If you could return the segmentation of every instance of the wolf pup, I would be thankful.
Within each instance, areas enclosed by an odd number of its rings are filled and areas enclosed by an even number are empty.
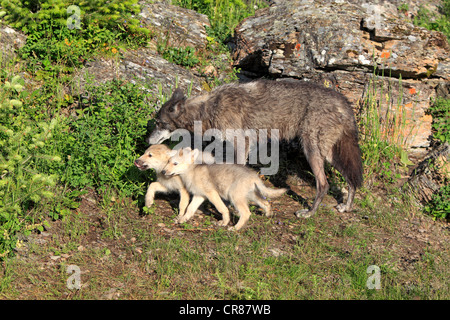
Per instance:
[[[268,197],[272,198],[281,196],[287,189],[271,189],[266,187],[258,176],[256,172],[249,168],[244,166],[233,164],[196,164],[195,161],[200,150],[196,149],[192,150],[188,147],[172,153],[173,156],[163,170],[162,173],[168,176],[173,177],[179,176],[188,190],[193,196],[192,200],[187,209],[185,215],[178,221],[181,223],[190,219],[194,214],[200,205],[207,199],[211,202],[222,215],[222,220],[218,222],[220,226],[227,226],[230,220],[229,210],[222,200],[222,198],[231,202],[238,212],[240,217],[238,222],[235,226],[230,228],[230,230],[238,230],[242,228],[249,219],[251,213],[248,206],[248,200],[253,201],[265,211],[266,216],[270,217],[272,214],[270,203],[264,197]]]
[[[178,191],[180,195],[179,210],[179,214],[176,220],[180,219],[185,214],[190,198],[190,194],[184,186],[180,177],[176,176],[171,177],[163,175],[161,172],[168,162],[170,158],[171,149],[165,145],[161,144],[153,145],[148,148],[141,157],[138,158],[134,163],[137,168],[142,171],[149,169],[154,169],[157,175],[157,181],[150,184],[145,197],[145,206],[150,207],[153,205],[155,193],[158,192],[166,193],[176,191]]]
[[[329,186],[324,170],[324,162],[328,161],[343,175],[349,186],[347,202],[337,205],[338,212],[351,211],[356,189],[362,185],[362,165],[361,154],[358,142],[358,132],[353,112],[349,102],[343,95],[331,89],[301,81],[282,81],[258,80],[243,84],[229,84],[218,87],[213,91],[196,97],[186,98],[181,90],[177,89],[169,101],[164,104],[156,116],[156,127],[148,138],[150,144],[159,143],[169,138],[175,129],[186,129],[193,132],[194,121],[201,121],[204,131],[212,128],[222,131],[229,129],[279,129],[279,139],[288,141],[296,138],[300,139],[305,154],[316,180],[316,192],[315,199],[310,209],[297,210],[297,217],[310,217],[315,213],[328,190]]]

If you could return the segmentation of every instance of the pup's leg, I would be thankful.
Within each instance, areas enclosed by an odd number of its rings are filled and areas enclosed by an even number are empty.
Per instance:
[[[149,185],[145,198],[145,206],[150,207],[153,205],[154,201],[154,197],[156,192],[168,192],[168,189],[160,183],[158,182],[154,182]]]
[[[206,199],[203,197],[198,195],[194,195],[191,202],[188,207],[187,206],[186,212],[182,217],[178,219],[178,222],[176,219],[176,222],[181,223],[183,223],[189,220],[195,213],[199,207],[204,201]]]
[[[186,209],[188,206],[190,198],[189,192],[185,189],[184,188],[179,190],[180,192],[179,212],[179,216],[175,219],[178,220],[183,216],[185,215],[186,211]]]
[[[255,192],[251,192],[248,199],[254,202],[261,208],[264,210],[266,217],[270,217],[273,215],[269,201],[266,200],[260,196]]]
[[[234,226],[229,228],[229,230],[239,231],[248,221],[250,217],[251,213],[248,206],[246,199],[239,199],[235,201],[233,201],[233,204],[238,212],[240,217],[238,223]]]
[[[219,226],[225,226],[229,224],[230,218],[229,211],[227,207],[222,200],[220,196],[217,192],[213,191],[206,195],[208,199],[222,215],[222,220],[218,221]]]

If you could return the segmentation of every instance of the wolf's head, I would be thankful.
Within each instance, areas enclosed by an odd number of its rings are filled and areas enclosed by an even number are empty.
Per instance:
[[[165,140],[169,139],[174,131],[180,127],[177,123],[177,118],[180,116],[184,109],[184,105],[186,98],[183,93],[182,89],[176,89],[171,98],[162,106],[157,115],[155,119],[156,126],[146,141],[150,144],[159,144]]]
[[[195,161],[200,154],[198,149],[192,149],[188,147],[183,149],[178,150],[174,150],[170,153],[171,157],[166,165],[162,171],[164,175],[170,176],[182,174],[188,171],[191,166],[194,165]]]
[[[148,148],[142,156],[135,160],[134,164],[139,170],[144,171],[148,169],[154,169],[157,173],[161,172],[170,159],[172,150],[168,147],[162,144],[156,144],[158,145],[153,145]]]

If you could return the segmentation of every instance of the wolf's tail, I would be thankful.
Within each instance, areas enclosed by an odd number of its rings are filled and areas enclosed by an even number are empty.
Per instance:
[[[276,189],[272,189],[265,186],[262,181],[259,181],[255,183],[255,187],[257,191],[261,196],[271,198],[276,198],[281,196],[288,190],[284,188]]]
[[[340,138],[332,148],[332,164],[344,177],[349,184],[355,188],[361,187],[363,182],[363,172],[361,154],[360,148],[358,142],[358,133],[356,128],[351,128],[344,131]]]

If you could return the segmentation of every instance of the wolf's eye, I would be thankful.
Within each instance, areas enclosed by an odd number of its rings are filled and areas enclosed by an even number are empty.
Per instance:
[[[175,166],[178,165],[178,162],[173,162],[174,167]]]

